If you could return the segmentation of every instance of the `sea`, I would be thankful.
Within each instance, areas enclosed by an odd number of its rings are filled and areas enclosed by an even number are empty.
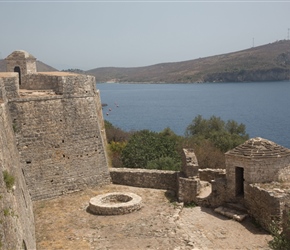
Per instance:
[[[283,81],[279,82],[260,82],[238,83],[200,83],[182,84],[178,83],[166,84],[112,83],[97,83],[97,87],[100,91],[102,105],[108,105],[103,107],[103,113],[104,119],[110,122],[115,126],[127,131],[133,131],[145,129],[157,132],[169,128],[179,135],[184,135],[187,127],[197,115],[202,115],[202,117],[207,119],[214,115],[219,117],[225,121],[232,120],[245,124],[247,132],[251,138],[256,137],[261,137],[272,141],[285,147],[290,148],[290,81]]]

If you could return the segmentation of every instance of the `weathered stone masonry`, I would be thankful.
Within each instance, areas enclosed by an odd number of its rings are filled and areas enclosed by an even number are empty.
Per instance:
[[[12,124],[7,101],[14,86],[9,84],[14,82],[18,74],[12,73],[0,73],[0,222],[0,239],[1,249],[36,249],[34,219],[31,199],[27,188],[21,167]],[[14,186],[10,189],[7,188],[3,178],[4,172],[5,172],[15,179]]]
[[[16,135],[19,150],[27,184],[31,193],[32,199],[42,199],[57,196],[67,192],[79,190],[87,186],[94,186],[98,184],[105,184],[109,182],[106,159],[104,153],[100,130],[98,128],[97,114],[94,108],[94,97],[88,97],[84,98],[69,98],[65,99],[59,98],[41,98],[18,100],[11,103],[10,110],[12,115],[13,123],[16,128]],[[80,108],[75,108],[77,104]]]
[[[14,52],[8,58],[7,69],[13,69],[13,65],[19,65],[21,73],[21,81],[19,97],[9,99],[9,108],[16,136],[17,146],[26,182],[33,200],[49,198],[70,192],[83,189],[89,186],[96,186],[110,183],[110,178],[108,170],[106,153],[104,147],[105,137],[100,98],[99,94],[95,87],[95,77],[62,72],[35,73],[31,62],[36,59],[27,53],[17,59],[22,52]],[[28,59],[29,65],[23,70],[24,64],[21,60]],[[29,67],[29,74],[25,73]]]
[[[32,200],[51,198],[67,193],[83,189],[87,187],[94,187],[109,184],[111,180],[109,173],[105,148],[106,141],[100,96],[99,92],[95,89],[95,77],[62,72],[36,73],[36,58],[24,51],[15,51],[6,58],[7,72],[0,74],[0,190],[0,245],[5,249],[36,249]],[[5,170],[16,180],[12,189],[7,189],[3,176]]]

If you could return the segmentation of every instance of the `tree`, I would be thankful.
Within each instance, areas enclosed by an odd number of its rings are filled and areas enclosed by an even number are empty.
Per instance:
[[[124,167],[135,168],[147,168],[147,164],[151,161],[153,161],[164,157],[168,157],[172,158],[174,162],[181,162],[181,156],[177,153],[176,148],[177,145],[175,140],[172,138],[172,134],[164,133],[158,133],[147,130],[142,130],[138,131],[131,136],[127,144],[123,150],[121,155],[122,161]]]
[[[118,168],[123,167],[122,163],[121,156],[122,151],[126,145],[128,140],[133,132],[126,132],[117,127],[116,127],[108,121],[105,120],[105,125],[106,135],[108,143],[108,149],[107,151],[108,153],[111,166],[114,167]]]
[[[114,126],[113,124],[106,120],[103,122],[105,123],[105,127],[106,135],[108,143],[111,143],[112,141],[117,142],[123,142],[128,140],[132,133],[133,132],[126,132],[119,128]]]
[[[248,134],[246,134],[245,129],[245,125],[241,123],[242,124],[238,124],[235,120],[228,120],[227,122],[223,121],[220,117],[212,116],[208,120],[203,118],[200,114],[194,118],[192,122],[187,128],[185,133],[187,137],[190,137],[196,141],[194,142],[199,142],[204,140],[208,140],[211,142],[219,149],[223,152],[225,152],[241,144],[249,138]]]

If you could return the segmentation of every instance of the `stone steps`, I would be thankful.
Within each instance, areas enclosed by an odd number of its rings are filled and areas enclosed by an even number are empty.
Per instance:
[[[238,203],[226,203],[226,207],[231,208],[237,210],[241,212],[247,213],[247,210],[242,204]]]
[[[231,204],[227,204],[227,207],[223,206],[221,206],[217,208],[214,210],[215,212],[223,215],[227,217],[235,220],[239,222],[242,222],[248,215],[243,206],[239,204],[229,203]]]

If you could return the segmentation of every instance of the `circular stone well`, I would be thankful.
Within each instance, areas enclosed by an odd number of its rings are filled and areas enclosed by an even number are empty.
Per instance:
[[[90,199],[89,205],[88,209],[91,213],[99,215],[118,215],[127,214],[140,209],[142,204],[142,198],[136,194],[125,192],[119,193],[121,192],[112,192],[114,193],[109,193],[101,195],[99,195]]]

